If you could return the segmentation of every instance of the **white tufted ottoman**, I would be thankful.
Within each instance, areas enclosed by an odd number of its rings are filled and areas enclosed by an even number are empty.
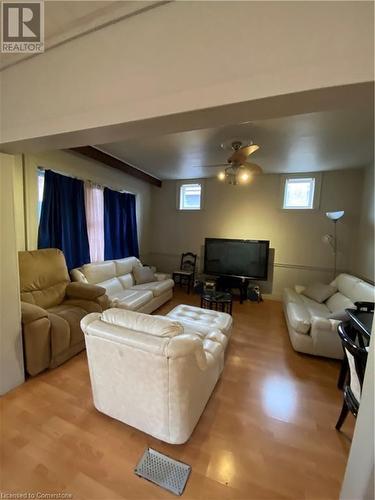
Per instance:
[[[183,304],[177,306],[165,316],[180,322],[185,328],[185,333],[197,333],[204,338],[219,342],[224,345],[225,349],[231,334],[232,325],[233,319],[229,314],[212,310],[204,309],[197,307]]]

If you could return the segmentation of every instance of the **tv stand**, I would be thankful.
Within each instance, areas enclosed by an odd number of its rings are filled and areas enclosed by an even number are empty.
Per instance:
[[[224,276],[220,276],[217,278],[216,285],[218,290],[226,291],[230,291],[232,289],[239,289],[240,293],[240,303],[242,304],[244,300],[246,300],[247,296],[247,292],[248,286],[250,282],[250,279],[246,278],[232,277]]]

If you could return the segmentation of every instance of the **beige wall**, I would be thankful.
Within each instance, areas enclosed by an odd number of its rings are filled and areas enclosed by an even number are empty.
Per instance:
[[[21,207],[23,197],[22,166],[18,167],[17,175],[16,198],[19,202],[17,210],[17,245],[19,250],[26,248],[30,250],[37,248],[38,215],[37,210],[38,191],[37,180],[37,168],[42,167],[46,169],[52,169],[63,174],[75,176],[84,180],[86,179],[119,190],[124,189],[135,194],[137,198],[137,211],[139,242],[141,255],[146,258],[149,251],[150,219],[150,209],[151,189],[149,184],[92,160],[86,159],[74,153],[59,151],[54,151],[32,155],[24,155],[25,200],[26,218]],[[26,232],[26,244],[24,236]]]
[[[14,186],[15,162],[12,156],[0,154],[0,394],[3,394],[24,381],[20,310],[18,266],[16,243],[14,207]]]
[[[369,165],[365,170],[363,194],[362,199],[360,215],[358,235],[354,249],[353,255],[352,268],[354,273],[368,280],[375,281],[374,270],[374,227],[375,223],[374,190],[374,165]]]
[[[273,276],[273,294],[277,299],[285,286],[290,286],[296,283],[308,283],[316,280],[327,281],[331,279],[333,259],[331,248],[322,242],[322,235],[333,231],[332,223],[324,216],[325,211],[345,209],[345,217],[337,225],[339,246],[338,269],[349,271],[351,266],[353,246],[359,220],[363,174],[362,169],[326,172],[322,174],[320,209],[315,211],[282,211],[281,207],[282,175],[267,175],[259,176],[248,186],[230,186],[219,182],[216,178],[206,179],[204,183],[204,209],[196,212],[184,212],[176,210],[176,181],[165,181],[161,189],[152,189],[152,251],[150,260],[163,270],[170,271],[177,267],[180,253],[190,250],[203,257],[203,247],[205,237],[260,239],[270,240],[271,247],[275,249]],[[267,286],[265,291],[270,292]]]

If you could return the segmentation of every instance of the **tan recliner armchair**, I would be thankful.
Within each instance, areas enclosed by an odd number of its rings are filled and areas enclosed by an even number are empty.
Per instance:
[[[80,326],[81,319],[90,312],[101,312],[108,307],[108,300],[105,289],[98,286],[81,283],[71,283],[65,260],[64,254],[58,249],[44,249],[42,250],[19,252],[19,265],[23,338],[25,357],[25,366],[28,374],[35,375],[48,368],[53,368],[61,364],[85,348],[84,336]]]

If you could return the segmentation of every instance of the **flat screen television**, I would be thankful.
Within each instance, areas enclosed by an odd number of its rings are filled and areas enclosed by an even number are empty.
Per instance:
[[[267,280],[268,268],[269,241],[263,240],[241,240],[237,239],[205,238],[204,268],[204,273],[210,275],[227,276],[263,280]]]

